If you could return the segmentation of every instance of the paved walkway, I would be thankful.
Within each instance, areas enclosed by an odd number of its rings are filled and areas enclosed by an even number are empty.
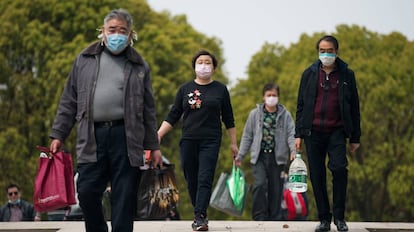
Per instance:
[[[209,231],[224,232],[261,232],[270,231],[275,232],[279,231],[284,232],[313,232],[318,223],[313,221],[296,222],[292,221],[265,222],[247,221],[229,221],[209,220]],[[53,222],[46,221],[42,222],[0,222],[0,232],[81,232],[85,231],[83,222],[72,222],[68,221],[58,222]],[[191,232],[191,221],[136,221],[134,225],[134,232]],[[351,232],[414,232],[414,223],[399,223],[355,222],[348,222],[349,230]],[[336,227],[333,223],[331,226],[332,230],[330,231],[336,231]]]

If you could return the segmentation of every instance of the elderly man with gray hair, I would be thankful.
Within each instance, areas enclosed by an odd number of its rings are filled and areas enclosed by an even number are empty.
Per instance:
[[[136,210],[136,195],[141,174],[139,166],[143,165],[143,158],[144,150],[151,150],[153,165],[162,165],[161,153],[158,140],[154,98],[148,65],[137,51],[131,46],[135,33],[132,29],[132,19],[129,13],[121,8],[110,12],[104,19],[104,24],[101,29],[100,40],[92,44],[80,53],[75,60],[61,97],[56,116],[50,135],[52,139],[50,147],[53,154],[61,149],[73,126],[77,123],[77,170],[79,174],[77,182],[77,190],[81,208],[84,213],[86,232],[108,232],[108,227],[103,213],[101,201],[103,193],[109,182],[111,189],[111,219],[112,231],[132,232],[134,215]]]

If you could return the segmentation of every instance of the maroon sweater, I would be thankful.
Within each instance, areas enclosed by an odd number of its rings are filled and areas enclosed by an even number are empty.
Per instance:
[[[337,128],[342,126],[342,122],[340,114],[338,95],[339,88],[338,86],[339,72],[336,70],[327,75],[323,69],[319,67],[319,85],[317,89],[317,93],[314,110],[313,124],[313,128],[318,131],[327,132],[331,132]]]

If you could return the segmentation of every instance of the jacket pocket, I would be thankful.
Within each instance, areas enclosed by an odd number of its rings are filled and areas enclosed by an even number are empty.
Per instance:
[[[83,119],[85,115],[85,111],[83,109],[82,111],[78,111],[78,112],[75,118],[77,122],[79,122]]]
[[[85,115],[86,110],[87,106],[87,91],[85,90],[80,90],[79,92],[78,90],[77,107],[77,111],[76,120],[79,122]]]

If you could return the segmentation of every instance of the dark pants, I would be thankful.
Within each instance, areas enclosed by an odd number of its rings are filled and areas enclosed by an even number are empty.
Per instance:
[[[314,131],[312,133],[309,137],[305,137],[305,143],[308,157],[310,177],[313,189],[318,212],[318,216],[320,220],[324,220],[331,221],[332,217],[327,190],[326,175],[326,168],[325,164],[326,160],[326,154],[329,156],[328,167],[332,174],[333,190],[333,212],[334,220],[343,220],[344,218],[347,185],[348,173],[347,167],[348,163],[346,155],[346,138],[343,129],[339,129],[329,133],[325,133]]]
[[[278,165],[275,160],[275,153],[261,153],[257,162],[253,167],[254,184],[253,185],[253,203],[252,214],[253,220],[258,221],[268,221],[281,220],[280,216],[282,193],[283,195],[283,182],[281,178],[281,173],[284,169],[284,165]]]
[[[193,207],[195,216],[202,214],[207,218],[207,208],[208,208],[212,190],[212,186],[214,178],[215,172],[221,140],[220,139],[202,140],[192,140],[182,139],[180,142],[180,148],[181,162],[187,184],[187,186]]]
[[[88,232],[104,232],[108,231],[107,225],[102,206],[102,196],[109,181],[111,186],[111,223],[113,232],[133,232],[133,221],[136,209],[136,201],[138,181],[140,174],[139,168],[131,167],[128,156],[126,142],[125,130],[124,125],[118,125],[113,127],[101,127],[95,128],[95,132],[97,147],[97,162],[78,164],[78,168],[79,176],[77,184],[77,188],[80,205],[84,214],[86,230]]]

